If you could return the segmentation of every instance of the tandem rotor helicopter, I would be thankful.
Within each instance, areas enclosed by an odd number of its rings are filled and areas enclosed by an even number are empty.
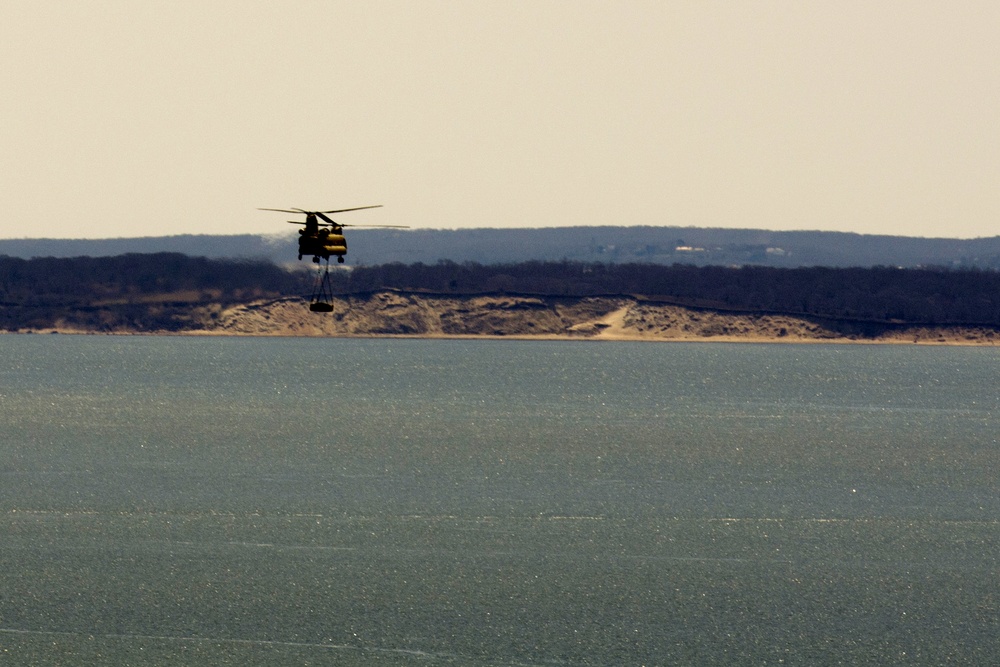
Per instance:
[[[347,250],[347,246],[343,228],[348,226],[361,227],[408,228],[396,225],[351,225],[334,221],[329,215],[382,207],[381,204],[343,209],[322,211],[309,211],[297,208],[283,209],[262,208],[258,210],[298,214],[305,214],[305,222],[287,221],[291,224],[303,225],[303,229],[299,230],[298,249],[298,260],[306,256],[312,256],[312,261],[320,266],[318,271],[310,304],[310,310],[318,312],[332,312],[332,291],[329,274],[329,261],[332,256],[337,256],[337,263],[343,263]]]

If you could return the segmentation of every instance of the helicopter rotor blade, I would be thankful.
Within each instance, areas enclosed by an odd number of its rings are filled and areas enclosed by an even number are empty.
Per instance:
[[[370,206],[357,207],[351,208],[334,210],[320,211],[310,211],[299,208],[286,209],[264,208],[259,208],[256,210],[268,211],[272,211],[294,213],[319,213],[332,214],[383,207],[383,205],[372,205]]]
[[[349,226],[354,227],[385,228],[407,229],[407,226],[395,225],[355,225],[339,223],[329,218],[327,214],[332,214],[383,207],[380,205],[358,207],[327,211],[310,211],[296,208],[288,209],[260,208],[257,210],[304,214],[308,216],[313,215],[324,221],[317,224],[322,226],[341,227]],[[286,221],[292,224],[304,225],[306,223],[295,221]]]
[[[333,214],[352,211],[362,210],[382,207],[382,205],[372,205],[370,206],[366,206],[351,208],[336,210],[331,210],[319,212],[315,212],[318,213]]]
[[[409,226],[393,225],[360,225],[344,223],[338,223],[338,225],[343,227],[366,228],[386,228],[405,229],[409,229]]]

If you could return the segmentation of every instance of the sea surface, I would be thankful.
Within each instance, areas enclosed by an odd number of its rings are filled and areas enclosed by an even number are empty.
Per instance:
[[[386,340],[0,335],[0,665],[525,665],[1000,664],[1000,349],[947,347],[462,340]]]

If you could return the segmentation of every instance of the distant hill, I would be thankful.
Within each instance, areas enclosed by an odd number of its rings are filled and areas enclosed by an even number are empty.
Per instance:
[[[679,227],[624,227],[604,226],[521,229],[405,230],[361,229],[349,231],[349,264],[370,266],[394,262],[432,264],[442,260],[485,264],[567,260],[584,262],[676,264],[736,266],[807,267],[865,267],[878,266],[1000,269],[1000,237],[972,239],[923,238],[814,231],[777,232],[764,230]],[[29,239],[0,240],[0,255],[22,258],[44,257],[113,256],[129,253],[151,253],[172,252],[201,257],[262,259],[282,264],[296,261],[296,238],[293,234],[280,236],[236,235],[229,236],[191,235],[93,240]]]
[[[177,235],[177,236],[100,239],[0,239],[0,255],[25,259],[49,257],[61,258],[72,257],[108,257],[130,254],[178,253],[194,257],[206,257],[216,259],[265,259],[273,261],[287,255],[294,242],[288,237],[280,237],[273,241],[268,237],[256,235]]]

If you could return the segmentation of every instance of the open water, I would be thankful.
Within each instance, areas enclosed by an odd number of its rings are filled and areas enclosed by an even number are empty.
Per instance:
[[[524,665],[997,664],[1000,660],[1000,400],[996,392],[1000,350],[948,347],[59,336],[0,336],[0,665]]]

